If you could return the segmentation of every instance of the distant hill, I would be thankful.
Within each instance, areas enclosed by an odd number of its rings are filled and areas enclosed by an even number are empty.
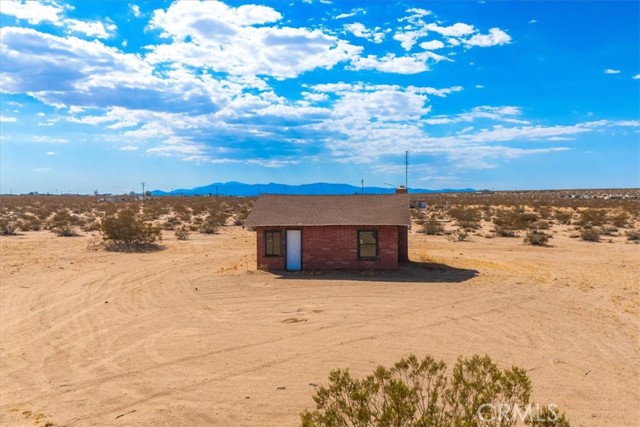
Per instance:
[[[152,195],[156,196],[181,195],[189,196],[200,195],[243,196],[257,196],[261,194],[282,194],[305,195],[338,195],[359,194],[363,191],[361,187],[353,186],[348,184],[332,183],[317,183],[298,185],[290,185],[274,183],[262,184],[248,184],[237,182],[228,182],[224,183],[214,183],[209,185],[187,189],[178,189],[168,192],[157,190],[152,191]],[[477,190],[469,188],[461,189],[444,189],[436,190],[416,188],[410,188],[408,193],[439,193],[462,192],[473,192]],[[364,187],[364,194],[389,194],[395,191],[390,187]]]

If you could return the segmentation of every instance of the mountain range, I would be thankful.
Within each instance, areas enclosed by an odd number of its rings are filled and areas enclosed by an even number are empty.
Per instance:
[[[228,182],[224,183],[213,183],[205,186],[188,189],[176,189],[168,192],[159,190],[155,190],[151,192],[153,196],[164,196],[175,195],[193,196],[197,195],[242,196],[257,196],[261,194],[281,194],[304,195],[338,195],[359,194],[363,192],[366,194],[390,194],[396,191],[393,187],[359,187],[347,184],[337,183],[316,183],[297,185],[291,185],[274,183],[262,184],[248,184],[237,182]],[[477,190],[469,188],[459,189],[442,189],[436,190],[417,188],[409,188],[409,193],[439,193],[462,192],[473,192]]]

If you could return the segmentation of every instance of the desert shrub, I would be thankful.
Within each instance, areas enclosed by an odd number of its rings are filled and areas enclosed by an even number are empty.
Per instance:
[[[101,225],[99,221],[95,219],[94,219],[87,221],[82,228],[85,232],[97,231],[101,229]]]
[[[191,219],[191,211],[187,206],[181,205],[175,205],[172,210],[174,214],[178,217],[181,222],[189,222]]]
[[[244,223],[245,220],[241,218],[236,216],[233,221],[233,225],[237,226],[241,226],[245,224]]]
[[[627,240],[632,241],[640,241],[640,230],[630,230],[625,233],[627,237]]]
[[[623,211],[622,212],[618,212],[613,215],[611,219],[611,223],[616,227],[623,228],[627,227],[629,224],[629,215],[627,212]]]
[[[29,231],[37,231],[41,230],[42,226],[42,222],[36,215],[25,213],[21,217],[17,225],[21,230],[26,232]]]
[[[70,231],[73,226],[82,224],[80,218],[75,215],[73,215],[65,208],[56,212],[48,222],[47,227],[53,232],[60,236],[65,236],[72,231]]]
[[[0,218],[0,234],[9,236],[10,235],[15,235],[18,227],[16,222],[10,219],[6,218]]]
[[[449,215],[456,220],[457,225],[462,228],[466,230],[476,229],[480,228],[480,221],[482,217],[481,211],[479,209],[473,208],[456,207],[449,210]]]
[[[176,230],[174,234],[175,234],[175,237],[179,240],[186,240],[188,239],[190,234],[189,232],[189,228],[188,227],[183,225],[183,226]]]
[[[534,213],[524,211],[524,209],[520,207],[515,207],[510,210],[501,210],[498,212],[493,220],[495,227],[505,231],[510,231],[525,230],[531,227],[529,226],[538,220],[538,216]]]
[[[177,228],[181,223],[180,219],[179,219],[175,216],[170,216],[168,217],[167,217],[162,225],[162,227],[166,230],[173,230]]]
[[[452,241],[457,242],[467,241],[468,237],[468,233],[463,229],[458,229],[448,234],[448,240]]]
[[[437,221],[436,217],[431,217],[423,223],[423,228],[422,226],[421,232],[429,235],[438,235],[444,233],[444,228],[441,223]]]
[[[519,234],[519,232],[515,230],[510,228],[506,228],[502,226],[494,226],[492,230],[495,235],[499,237],[517,237]]]
[[[604,209],[598,209],[590,208],[584,210],[580,212],[580,218],[578,224],[585,226],[590,226],[592,227],[597,226],[601,226],[607,222],[607,211]]]
[[[613,236],[617,234],[618,233],[618,229],[616,227],[608,225],[604,225],[606,226],[601,227],[601,233],[602,235]]]
[[[549,235],[541,231],[534,229],[528,231],[524,239],[524,242],[531,245],[542,246],[547,244],[550,237]]]
[[[538,220],[530,223],[529,224],[529,229],[536,230],[548,230],[550,229],[550,225],[548,221],[544,220]]]
[[[593,228],[585,228],[580,231],[580,238],[585,241],[594,242],[599,242],[601,233],[599,229]]]
[[[113,215],[108,215],[102,220],[101,227],[103,238],[107,244],[107,248],[111,250],[131,250],[142,249],[154,244],[161,239],[161,229],[145,221],[140,217],[131,209],[126,209],[120,211]]]
[[[206,234],[213,234],[218,232],[218,228],[226,224],[226,221],[229,216],[228,212],[221,210],[210,212],[204,220],[200,228],[200,232]]]
[[[571,224],[572,216],[573,218],[573,213],[562,210],[557,210],[555,211],[554,212],[554,217],[558,222],[562,224],[567,225]]]
[[[429,356],[419,361],[413,354],[394,364],[391,368],[380,366],[370,375],[362,379],[352,377],[348,369],[339,369],[329,372],[329,386],[320,386],[313,397],[316,407],[314,411],[305,410],[301,415],[301,426],[306,427],[390,427],[394,426],[411,427],[476,427],[493,425],[504,427],[517,426],[527,407],[533,407],[530,401],[531,383],[524,369],[517,367],[502,370],[487,356],[459,357],[449,379],[446,364]],[[569,427],[569,423],[553,404],[523,416],[526,424],[533,427]],[[506,408],[510,408],[499,415],[498,408]]]
[[[413,208],[411,209],[410,210],[410,214],[412,219],[416,224],[421,225],[425,222],[425,214],[423,210]]]
[[[547,220],[551,217],[552,211],[550,207],[548,206],[540,206],[535,209],[535,211],[541,219]]]
[[[60,237],[74,237],[79,236],[79,234],[75,227],[71,226],[63,226],[55,228],[55,233]]]

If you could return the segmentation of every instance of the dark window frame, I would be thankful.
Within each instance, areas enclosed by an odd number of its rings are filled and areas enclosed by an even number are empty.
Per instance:
[[[264,230],[264,257],[280,257],[284,256],[283,245],[283,235],[282,230]],[[270,248],[268,244],[269,240],[267,236],[269,234],[278,235],[279,243],[277,250],[279,251],[275,254],[273,243]]]
[[[357,236],[357,254],[359,259],[370,260],[379,258],[379,235],[377,229],[358,229],[356,234]],[[360,234],[360,233],[364,232],[373,233],[375,240],[375,256],[361,256],[361,246],[374,246],[370,244],[363,245],[359,242],[361,241]]]

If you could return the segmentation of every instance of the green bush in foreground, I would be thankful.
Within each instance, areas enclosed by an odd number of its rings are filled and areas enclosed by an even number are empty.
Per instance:
[[[499,369],[487,355],[483,357],[476,355],[469,358],[459,358],[449,378],[445,363],[426,356],[422,361],[411,355],[400,360],[391,369],[380,366],[370,375],[362,379],[353,378],[347,369],[336,369],[329,374],[329,386],[320,386],[313,398],[317,408],[313,411],[304,411],[301,415],[301,427],[486,427],[490,426],[511,427],[524,424],[533,427],[570,427],[569,423],[555,405],[539,406],[530,403],[531,384],[524,369],[516,367],[504,370]]]
[[[161,239],[161,232],[160,228],[151,224],[146,222],[132,210],[128,209],[119,211],[115,214],[108,215],[102,220],[101,227],[103,238],[107,244],[107,248],[113,250],[133,250],[144,247],[148,247]]]

